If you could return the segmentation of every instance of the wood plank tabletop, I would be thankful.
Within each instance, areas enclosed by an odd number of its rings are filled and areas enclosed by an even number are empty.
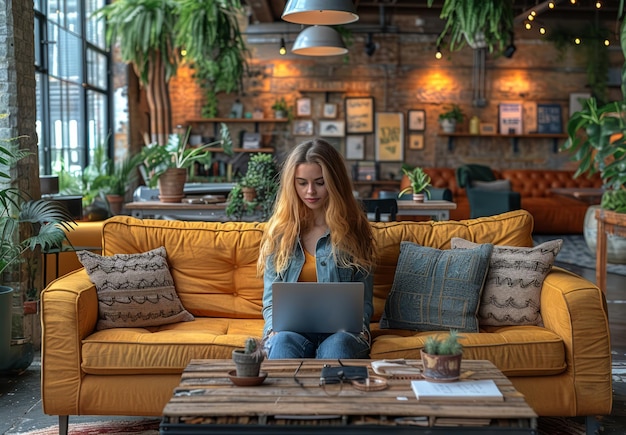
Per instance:
[[[235,386],[228,377],[228,372],[235,369],[232,360],[192,360],[182,375],[180,384],[175,390],[172,398],[164,409],[164,421],[179,423],[226,423],[256,422],[261,424],[269,418],[304,421],[309,420],[347,420],[365,422],[424,420],[426,425],[440,424],[487,425],[494,420],[509,420],[507,424],[536,427],[536,414],[526,403],[522,394],[516,391],[511,382],[489,361],[464,360],[462,364],[462,380],[493,379],[504,396],[504,401],[453,399],[419,401],[411,389],[410,379],[386,378],[387,388],[380,391],[361,391],[349,383],[320,386],[320,373],[323,365],[339,366],[338,361],[307,359],[302,360],[265,360],[260,371],[268,373],[262,385],[245,387]],[[371,360],[341,360],[344,365],[365,365],[369,367],[371,377],[375,375],[370,366]],[[410,364],[421,367],[421,361],[414,360]]]

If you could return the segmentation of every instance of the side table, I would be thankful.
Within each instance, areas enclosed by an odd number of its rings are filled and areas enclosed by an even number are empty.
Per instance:
[[[596,210],[597,228],[596,263],[596,284],[606,295],[606,274],[607,252],[607,234],[613,234],[626,237],[626,213],[620,213],[600,208]]]

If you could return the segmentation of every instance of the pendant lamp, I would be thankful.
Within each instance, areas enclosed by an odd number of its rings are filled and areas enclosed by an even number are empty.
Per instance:
[[[308,25],[336,25],[352,23],[359,19],[352,0],[289,0],[282,15],[282,19],[289,22]]]
[[[339,33],[331,27],[315,25],[304,29],[298,36],[295,41],[292,49],[292,53],[301,55],[312,56],[323,56],[342,55],[347,53],[348,51]]]

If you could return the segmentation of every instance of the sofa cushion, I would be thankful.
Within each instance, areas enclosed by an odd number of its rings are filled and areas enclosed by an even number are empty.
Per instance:
[[[487,243],[465,251],[443,250],[422,246],[409,242],[401,242],[400,254],[392,288],[386,302],[385,310],[379,324],[384,328],[400,328],[414,330],[427,330],[456,329],[460,331],[478,332],[478,327],[476,314],[480,299],[481,290],[486,276],[493,245]]]
[[[551,269],[563,243],[562,239],[552,240],[531,248],[508,246],[494,246],[478,313],[479,323],[483,325],[503,326],[508,325],[542,325],[540,309],[541,288],[545,277]],[[453,249],[474,249],[480,245],[460,238],[452,238],[451,243]]]
[[[121,327],[146,327],[193,320],[193,316],[185,310],[177,295],[172,277],[168,268],[165,247],[158,248],[141,254],[118,254],[110,256],[103,256],[87,251],[76,252],[78,257],[96,288],[98,300],[98,322],[96,326],[97,330]]]
[[[472,182],[472,187],[477,189],[493,191],[511,191],[511,184],[510,180],[503,179],[501,180],[487,181],[483,181],[477,180]]]
[[[547,376],[562,373],[567,369],[565,345],[562,338],[556,333],[545,328],[527,325],[523,326],[481,327],[480,333],[462,333],[463,357],[469,359],[489,360],[501,370],[506,376]],[[400,330],[379,330],[373,327],[372,332],[374,338],[369,358],[376,359],[420,359],[420,351],[423,347],[426,339],[433,332],[420,332]],[[447,332],[443,329],[441,333]]]

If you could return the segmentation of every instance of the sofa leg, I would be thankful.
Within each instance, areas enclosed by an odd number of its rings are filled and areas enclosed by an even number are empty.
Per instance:
[[[586,435],[598,435],[600,432],[601,427],[599,419],[595,416],[585,416]]]
[[[59,415],[59,435],[68,435],[69,417],[68,415]]]

